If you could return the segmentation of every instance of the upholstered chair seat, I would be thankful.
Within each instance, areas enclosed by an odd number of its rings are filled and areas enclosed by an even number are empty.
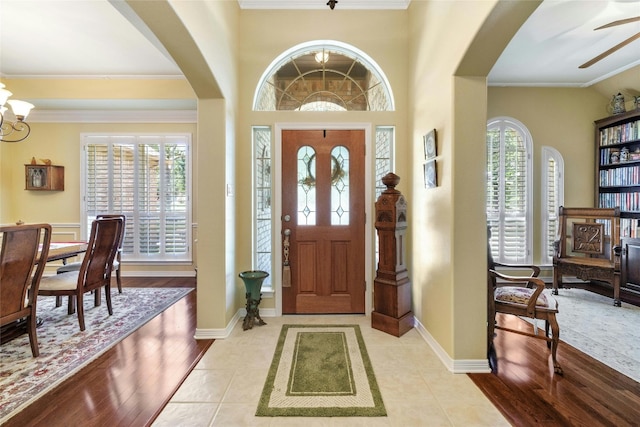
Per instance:
[[[497,287],[494,294],[495,302],[500,302],[520,304],[526,306],[535,292],[535,289],[522,287],[505,286],[501,287]],[[551,296],[547,297],[546,293],[544,292],[538,296],[536,303],[537,307],[555,310],[557,309],[557,301]]]

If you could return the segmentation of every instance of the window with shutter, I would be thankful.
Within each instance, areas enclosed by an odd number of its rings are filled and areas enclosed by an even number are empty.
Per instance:
[[[123,258],[129,261],[191,261],[191,246],[190,151],[191,137],[187,134],[145,135],[102,135],[86,134],[82,136],[83,146],[83,193],[82,216],[85,220],[83,226],[83,236],[87,235],[91,222],[100,213],[124,213],[127,219],[123,254]]]
[[[551,265],[553,261],[554,247],[554,242],[558,237],[558,208],[564,204],[564,165],[562,156],[557,150],[551,147],[545,146],[542,149],[542,239],[541,243],[542,247],[541,263]]]
[[[486,212],[488,224],[491,228],[491,236],[490,245],[494,259],[498,262],[517,264],[532,263],[531,250],[532,234],[531,219],[532,189],[531,170],[531,138],[527,129],[516,120],[509,118],[496,118],[488,122],[487,131],[487,197]]]

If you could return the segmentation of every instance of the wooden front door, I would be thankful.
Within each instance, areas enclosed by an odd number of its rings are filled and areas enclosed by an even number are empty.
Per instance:
[[[365,229],[364,196],[364,130],[283,130],[282,137],[282,226],[284,240],[286,230],[290,230],[289,241],[290,245],[289,262],[291,273],[290,287],[283,280],[283,313],[365,313],[365,252],[364,233]]]

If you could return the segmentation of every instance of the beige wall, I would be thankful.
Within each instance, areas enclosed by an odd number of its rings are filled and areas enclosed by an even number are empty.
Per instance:
[[[484,355],[486,304],[486,291],[483,283],[477,283],[477,278],[484,278],[485,257],[466,254],[462,245],[476,254],[482,253],[476,239],[458,237],[456,227],[475,229],[484,223],[481,199],[483,192],[481,176],[482,157],[477,156],[484,148],[477,145],[468,146],[466,141],[480,139],[483,131],[476,116],[485,114],[485,79],[460,79],[453,76],[469,45],[495,2],[413,2],[410,7],[412,32],[410,56],[412,60],[409,69],[411,117],[412,190],[409,196],[411,213],[409,230],[413,242],[410,259],[416,317],[446,354],[453,359],[483,359]],[[437,132],[437,160],[438,188],[425,190],[422,170],[424,162],[422,135],[435,128]],[[471,162],[459,169],[458,164],[467,160]],[[465,122],[465,114],[470,114]]]
[[[235,188],[238,103],[238,45],[239,7],[236,2],[221,1],[192,2],[168,1],[170,7],[158,16],[159,11],[156,2],[144,2],[130,1],[133,6],[167,48],[192,85],[198,99],[198,125],[197,134],[199,142],[197,159],[198,171],[196,176],[197,186],[195,197],[199,202],[197,216],[203,220],[198,223],[198,270],[197,335],[206,339],[209,330],[224,330],[240,307],[237,302],[244,293],[235,272],[236,258],[236,205],[235,192],[229,194],[226,188]],[[176,28],[180,30],[178,40],[175,36]]]

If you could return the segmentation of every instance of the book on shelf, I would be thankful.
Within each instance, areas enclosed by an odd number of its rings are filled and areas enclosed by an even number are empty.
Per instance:
[[[605,128],[600,131],[600,146],[606,146],[634,141],[640,139],[640,121],[634,121],[619,125]]]

